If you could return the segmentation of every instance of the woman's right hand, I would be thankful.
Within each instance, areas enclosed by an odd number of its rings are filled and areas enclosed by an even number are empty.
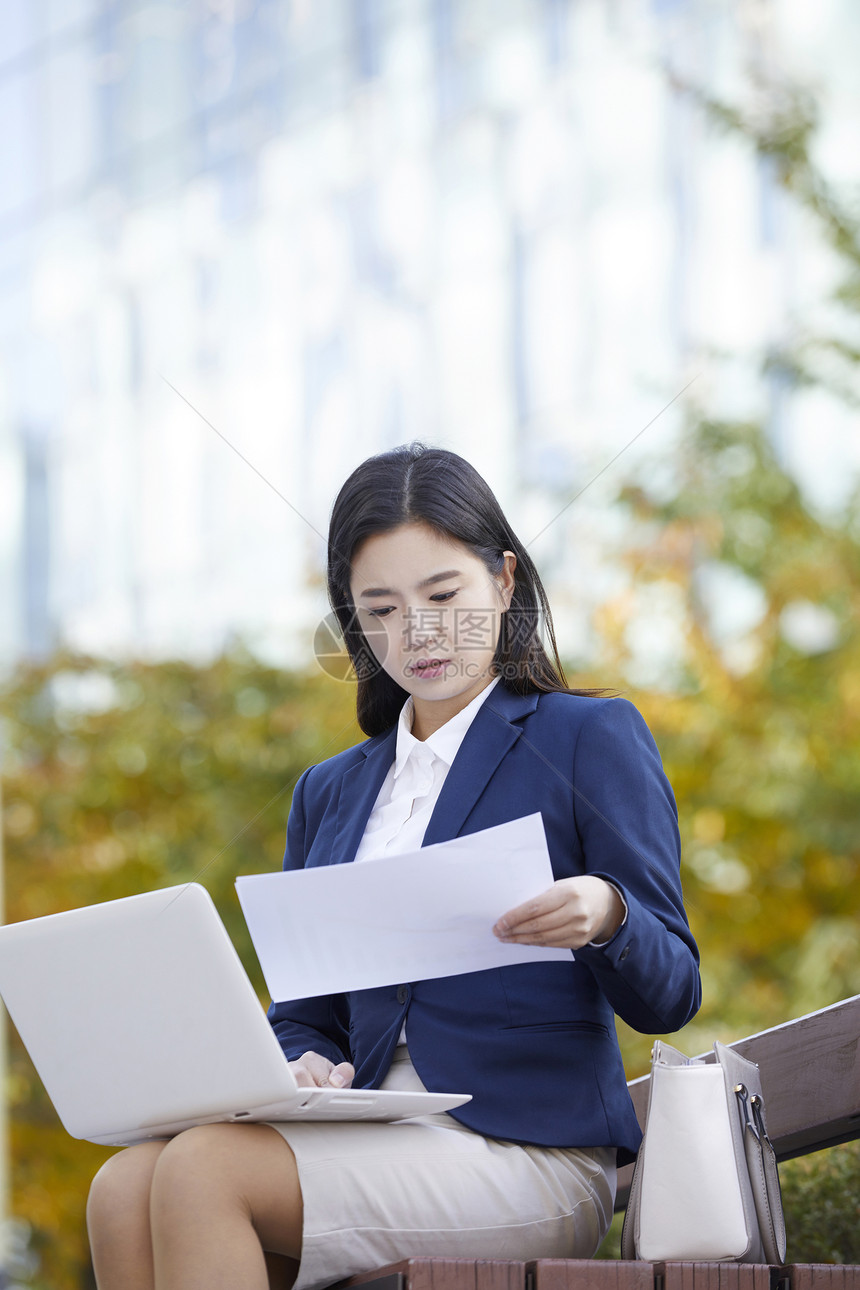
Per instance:
[[[299,1087],[319,1087],[350,1088],[355,1073],[353,1065],[346,1062],[336,1065],[324,1057],[312,1051],[307,1051],[299,1058],[289,1063]]]

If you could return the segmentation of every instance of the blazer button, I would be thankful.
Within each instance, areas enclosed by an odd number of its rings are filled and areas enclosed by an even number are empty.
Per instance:
[[[407,985],[403,984],[398,986],[397,993],[397,1002],[402,1005],[407,1002],[409,995],[409,989]]]

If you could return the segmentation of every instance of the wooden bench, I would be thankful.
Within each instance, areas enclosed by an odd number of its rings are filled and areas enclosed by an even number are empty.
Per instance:
[[[439,1258],[413,1258],[348,1279],[340,1288],[361,1286],[363,1290],[860,1290],[860,1266],[790,1264],[783,1267],[710,1263],[635,1263],[610,1260],[539,1260],[530,1262]],[[780,1162],[860,1137],[860,995],[733,1043],[731,1047],[760,1065],[769,1132]],[[640,1122],[644,1124],[650,1076],[631,1081],[629,1087]],[[632,1174],[632,1165],[619,1171],[616,1210],[624,1209]]]

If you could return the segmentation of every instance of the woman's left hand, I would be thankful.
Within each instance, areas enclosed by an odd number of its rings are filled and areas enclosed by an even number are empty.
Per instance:
[[[624,903],[615,888],[603,879],[588,875],[557,880],[551,888],[537,897],[509,911],[500,918],[492,930],[500,940],[511,943],[530,944],[548,947],[578,949],[592,941],[607,942],[620,927],[625,915]]]

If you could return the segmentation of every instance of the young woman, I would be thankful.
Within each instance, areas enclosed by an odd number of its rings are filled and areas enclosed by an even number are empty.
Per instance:
[[[501,910],[493,932],[504,941],[568,948],[571,957],[272,1005],[269,1018],[301,1084],[471,1091],[472,1101],[452,1112],[395,1124],[209,1125],[116,1154],[94,1180],[87,1215],[98,1290],[261,1290],[272,1286],[311,1290],[409,1255],[512,1258],[589,1257],[604,1237],[613,1209],[616,1164],[632,1160],[640,1140],[615,1035],[614,1013],[647,1034],[673,1032],[693,1017],[700,1003],[698,956],[682,906],[676,809],[654,742],[636,709],[625,700],[566,688],[545,594],[531,561],[483,479],[457,454],[413,444],[369,459],[350,476],[335,502],[329,534],[328,588],[356,670],[358,718],[368,740],[304,772],[293,791],[284,867],[368,862],[541,811],[555,877],[553,887],[518,909]],[[540,643],[544,626],[552,655]]]

